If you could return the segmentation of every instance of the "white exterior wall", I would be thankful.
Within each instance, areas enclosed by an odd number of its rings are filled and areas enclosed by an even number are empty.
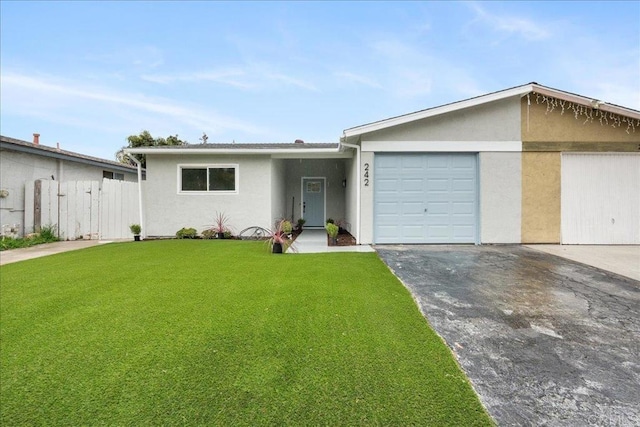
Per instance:
[[[269,157],[221,155],[147,155],[147,179],[144,186],[144,204],[146,236],[174,236],[177,231],[184,227],[194,227],[199,233],[213,224],[216,212],[222,212],[229,217],[229,224],[236,233],[251,226],[271,227],[272,205],[271,195],[272,185],[272,161]],[[178,164],[190,164],[238,164],[239,186],[237,194],[178,194]]]
[[[347,223],[347,230],[356,238],[358,230],[356,228],[358,225],[357,216],[358,212],[357,211],[358,197],[357,186],[359,185],[358,174],[357,156],[354,155],[354,158],[345,160],[345,173],[347,184],[345,195],[345,219]]]
[[[271,195],[272,201],[271,224],[275,224],[278,220],[289,217],[286,215],[287,209],[285,191],[285,181],[286,173],[284,160],[280,159],[273,159],[271,166]]]
[[[374,153],[370,152],[361,152],[361,175],[359,178],[361,189],[361,244],[369,244],[373,243],[373,204],[374,182]],[[368,186],[366,185],[364,176],[365,172],[365,167],[368,163],[369,169]]]
[[[501,243],[521,243],[521,224],[522,188],[521,182],[522,170],[522,153],[483,152],[479,155],[480,171],[480,240],[482,244]]]
[[[97,181],[102,182],[104,170],[114,171],[106,166],[100,167],[69,161],[9,150],[0,150],[0,188],[9,191],[9,196],[5,198],[0,198],[0,226],[7,225],[20,224],[20,235],[33,232],[33,212],[25,218],[24,208],[25,204],[25,190],[34,186],[25,187],[25,183],[32,183],[38,179],[51,180],[52,175],[56,181]],[[125,181],[137,181],[136,172],[125,173]],[[27,196],[33,198],[32,194]]]

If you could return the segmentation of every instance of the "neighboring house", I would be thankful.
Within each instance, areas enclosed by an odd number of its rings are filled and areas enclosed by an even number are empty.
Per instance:
[[[33,212],[28,212],[25,220],[25,201],[33,198],[33,194],[28,194],[25,200],[25,190],[33,187],[33,183],[38,180],[55,181],[59,182],[70,181],[97,181],[102,182],[103,178],[133,182],[137,182],[137,171],[135,167],[112,161],[84,155],[77,153],[41,145],[39,141],[39,134],[34,134],[33,143],[3,136],[0,136],[0,200],[0,223],[3,227],[2,234],[12,234],[18,235],[33,232]],[[7,232],[6,228],[13,230],[11,233]]]
[[[344,130],[339,144],[221,144],[129,149],[131,153],[147,153],[147,180],[143,188],[143,208],[147,236],[170,236],[183,227],[194,227],[200,231],[212,222],[216,211],[226,213],[237,230],[253,225],[269,227],[279,218],[306,218],[308,227],[322,227],[327,217],[343,221],[360,244],[411,243],[437,244],[452,243],[490,244],[497,243],[636,244],[640,244],[640,112],[532,83],[517,87]]]

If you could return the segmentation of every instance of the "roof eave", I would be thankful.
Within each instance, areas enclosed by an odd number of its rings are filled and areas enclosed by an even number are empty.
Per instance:
[[[336,148],[321,148],[299,149],[253,149],[231,148],[163,148],[159,149],[155,148],[129,148],[124,150],[125,153],[134,154],[246,154],[261,154],[265,155],[282,154],[332,154],[340,152],[340,145]]]
[[[89,165],[120,172],[125,172],[135,174],[136,172],[136,168],[125,164],[118,164],[114,162],[102,161],[96,158],[92,158],[81,156],[75,156],[66,151],[61,151],[45,150],[37,147],[13,143],[9,141],[0,141],[0,148],[28,154],[32,154],[50,158],[68,161]]]
[[[343,135],[348,138],[349,137],[360,135],[411,122],[463,109],[472,107],[486,103],[500,100],[515,96],[521,96],[531,92],[534,84],[527,84],[510,89],[456,102],[442,106],[404,115],[344,130]]]
[[[517,96],[523,96],[533,92],[543,95],[566,100],[572,102],[592,108],[640,120],[640,112],[635,110],[603,102],[595,99],[573,94],[533,83],[525,85],[445,105],[376,122],[344,130],[342,135],[346,138],[357,136],[367,133],[376,131],[439,115]]]

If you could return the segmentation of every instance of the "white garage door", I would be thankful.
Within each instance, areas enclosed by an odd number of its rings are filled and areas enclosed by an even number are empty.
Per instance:
[[[471,153],[382,153],[375,155],[374,180],[374,242],[379,243],[477,243],[477,166],[476,155]]]
[[[616,154],[612,153],[600,154],[579,154],[567,153],[562,156],[561,213],[562,244],[640,244],[640,154]]]

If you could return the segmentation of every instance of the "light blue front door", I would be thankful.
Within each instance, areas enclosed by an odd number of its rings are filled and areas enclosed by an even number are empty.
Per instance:
[[[303,178],[302,185],[303,199],[303,218],[306,220],[305,227],[323,227],[325,219],[325,180],[322,178]]]
[[[477,209],[478,205],[477,184],[477,156],[473,153],[384,153],[375,155],[374,182],[374,243],[475,243],[477,239]]]

